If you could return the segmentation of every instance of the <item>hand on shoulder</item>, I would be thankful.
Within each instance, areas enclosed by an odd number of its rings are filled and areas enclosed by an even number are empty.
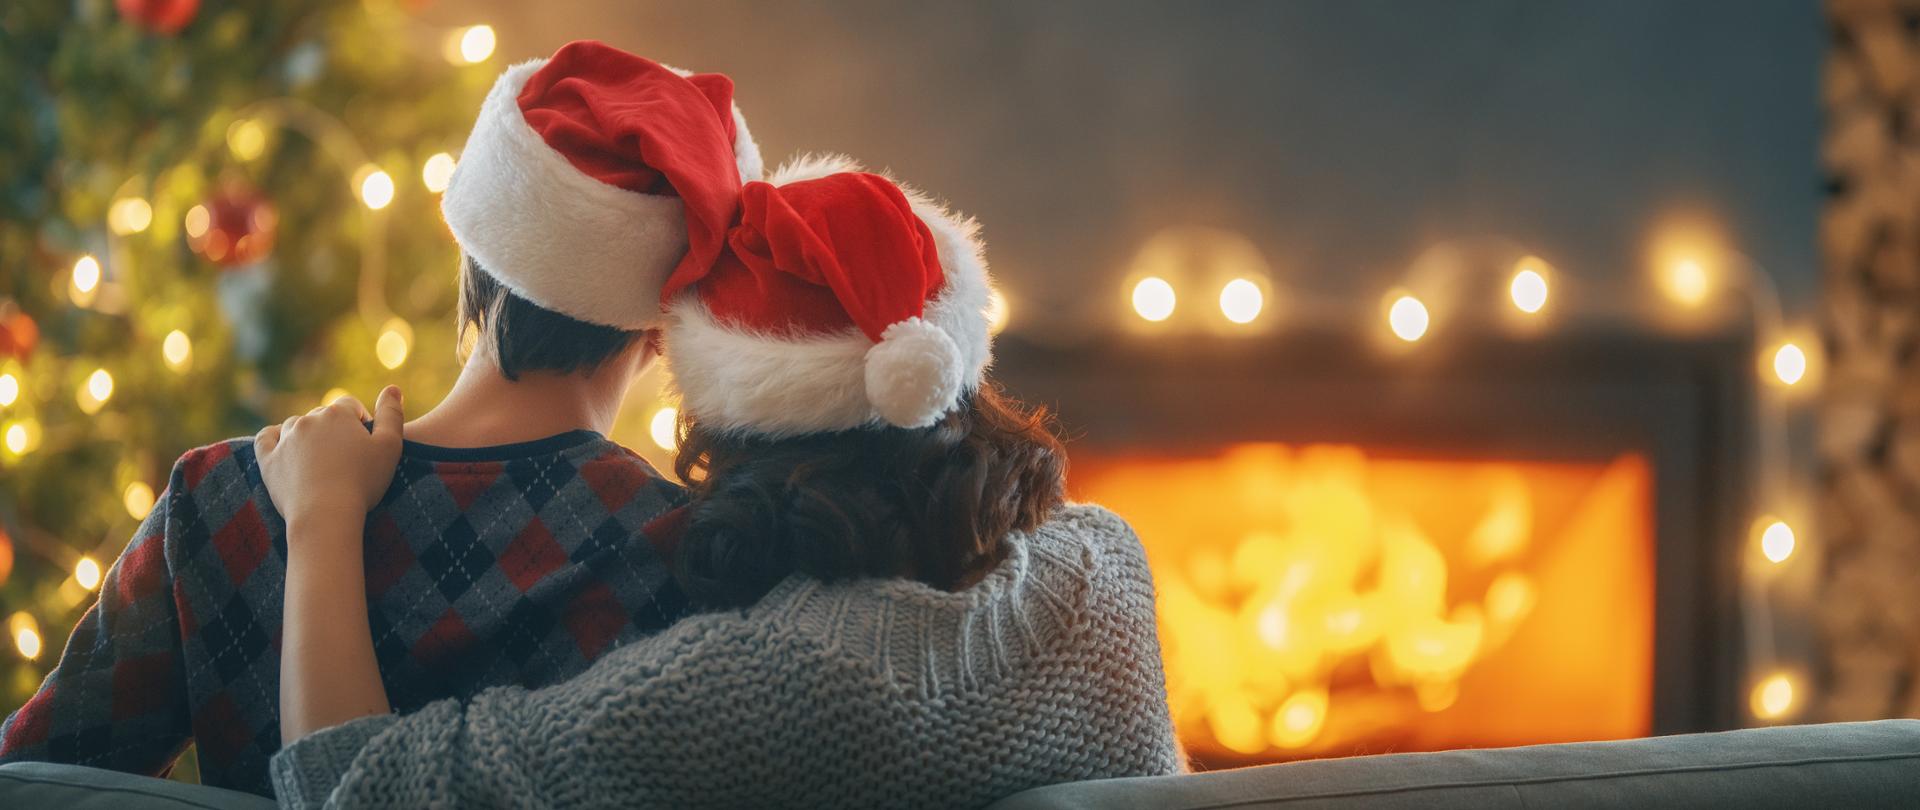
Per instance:
[[[404,419],[401,394],[395,385],[382,390],[372,414],[353,397],[344,397],[260,431],[255,438],[255,451],[261,473],[275,507],[290,523],[336,517],[360,521],[378,503],[392,480],[401,452]]]

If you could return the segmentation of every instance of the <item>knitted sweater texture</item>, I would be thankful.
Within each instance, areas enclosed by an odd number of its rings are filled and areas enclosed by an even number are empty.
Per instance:
[[[829,584],[796,575],[747,610],[697,615],[610,652],[583,675],[546,689],[496,688],[467,701],[442,700],[412,714],[366,717],[309,735],[281,751],[271,761],[275,789],[283,807],[718,807],[771,806],[976,807],[1031,787],[1067,781],[1176,772],[1182,767],[1168,711],[1155,623],[1153,586],[1138,539],[1120,518],[1096,506],[1071,506],[1034,532],[1010,535],[1008,558],[976,586],[951,594],[906,580],[868,580]]]

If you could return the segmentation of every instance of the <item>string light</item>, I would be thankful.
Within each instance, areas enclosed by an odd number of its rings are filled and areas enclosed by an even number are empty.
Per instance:
[[[1411,343],[1419,340],[1426,334],[1430,325],[1430,315],[1425,305],[1415,296],[1402,294],[1391,303],[1388,314],[1389,325],[1395,335],[1402,340]]]
[[[1004,294],[999,289],[990,289],[987,313],[990,334],[999,334],[1005,330],[1010,320],[1010,305]]]
[[[1536,257],[1529,256],[1520,260],[1516,266],[1516,272],[1511,281],[1509,291],[1511,299],[1516,308],[1527,314],[1536,314],[1544,308],[1549,294],[1549,287],[1543,270],[1547,268],[1546,262]]]
[[[395,192],[395,185],[390,175],[371,163],[359,169],[357,184],[362,202],[371,210],[381,210],[392,202]]]
[[[76,395],[77,404],[84,413],[91,415],[98,412],[110,398],[114,390],[113,376],[104,369],[96,369],[87,378]]]
[[[192,341],[182,330],[174,329],[164,337],[162,344],[162,355],[167,367],[176,372],[185,372],[191,367],[192,355]]]
[[[1249,279],[1236,278],[1224,285],[1220,294],[1219,305],[1224,316],[1230,321],[1237,324],[1248,324],[1257,318],[1263,307],[1263,294],[1259,286]]]
[[[13,405],[19,398],[21,388],[18,377],[11,373],[2,373],[0,377],[0,407],[7,407]]]
[[[101,278],[101,268],[97,259],[91,255],[86,255],[78,259],[73,266],[70,278],[69,295],[74,304],[81,307],[90,306],[94,301]]]
[[[18,611],[9,616],[7,624],[9,636],[13,639],[17,650],[22,657],[29,659],[37,658],[42,648],[42,642],[38,630],[37,622],[32,615],[24,611]]]
[[[1773,356],[1772,369],[1777,380],[1784,385],[1793,386],[1804,377],[1808,367],[1808,359],[1804,351],[1796,343],[1788,342],[1778,347]]]
[[[1769,561],[1777,564],[1785,562],[1792,554],[1797,544],[1795,533],[1786,522],[1778,520],[1768,521],[1760,535],[1760,546],[1762,553]]]
[[[102,572],[98,563],[89,556],[82,556],[75,566],[74,575],[76,584],[80,585],[84,590],[91,591],[95,590],[100,584]]]
[[[128,484],[123,493],[123,505],[129,514],[136,520],[144,520],[154,507],[156,502],[156,495],[151,486],[142,481],[135,481]]]
[[[485,60],[491,56],[496,46],[496,35],[491,26],[482,24],[457,30],[449,38],[445,56],[453,64],[474,64]]]
[[[1150,322],[1158,322],[1166,320],[1173,313],[1176,303],[1176,294],[1171,284],[1159,277],[1148,277],[1141,280],[1133,287],[1131,300],[1134,310],[1143,319]]]
[[[1796,688],[1790,676],[1783,672],[1777,672],[1756,684],[1750,698],[1750,708],[1755,717],[1764,720],[1773,720],[1783,717],[1791,711],[1794,705]]]
[[[139,197],[130,197],[117,200],[110,206],[108,214],[108,226],[115,234],[124,236],[144,231],[151,225],[153,214],[151,206],[146,200]]]
[[[1687,307],[1696,307],[1705,301],[1711,291],[1712,281],[1707,269],[1697,258],[1680,258],[1670,264],[1661,276],[1661,287],[1670,300]]]
[[[39,427],[37,421],[30,419],[23,419],[8,423],[0,437],[6,450],[15,457],[23,456],[36,448],[39,436]]]
[[[384,324],[381,332],[376,341],[376,357],[383,366],[390,370],[397,369],[406,362],[411,349],[412,331],[407,322],[400,318],[392,317]]]
[[[211,214],[204,205],[195,205],[187,211],[183,219],[183,223],[186,234],[191,238],[197,239],[205,235],[211,226]]]
[[[457,165],[455,160],[448,152],[439,152],[429,157],[422,166],[422,180],[425,187],[432,193],[441,193],[447,188]]]
[[[649,433],[651,438],[658,447],[665,450],[672,451],[677,447],[676,432],[677,409],[669,406],[660,409],[654,413],[649,424]]]
[[[234,156],[243,161],[251,161],[261,156],[265,150],[267,139],[266,128],[254,119],[239,119],[229,126],[226,135],[227,145]]]

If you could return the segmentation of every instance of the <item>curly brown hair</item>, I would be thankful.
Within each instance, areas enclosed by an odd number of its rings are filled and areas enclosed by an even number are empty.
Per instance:
[[[826,581],[865,577],[907,577],[950,592],[973,584],[1003,558],[1005,535],[1043,524],[1064,501],[1065,454],[1046,409],[1025,407],[988,383],[932,427],[913,429],[882,427],[773,439],[712,430],[683,415],[675,471],[692,492],[689,521],[676,553],[676,575],[695,604],[707,608],[741,607],[754,603],[789,575],[800,572]]]

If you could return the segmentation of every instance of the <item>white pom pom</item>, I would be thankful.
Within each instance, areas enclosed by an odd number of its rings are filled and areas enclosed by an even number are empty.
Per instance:
[[[930,426],[957,403],[961,387],[961,359],[958,347],[947,332],[917,317],[892,324],[883,332],[882,341],[871,348],[865,356],[865,383],[868,401],[886,422],[901,427],[915,428]]]

